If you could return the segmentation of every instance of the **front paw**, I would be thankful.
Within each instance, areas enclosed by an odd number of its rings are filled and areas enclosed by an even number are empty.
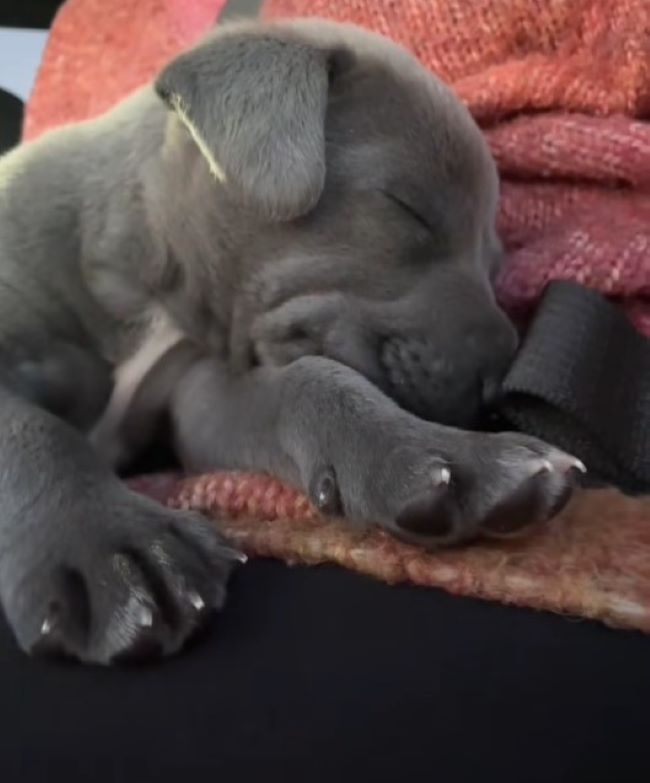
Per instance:
[[[106,495],[103,502],[72,504],[64,515],[53,503],[47,521],[26,527],[25,534],[14,536],[0,563],[0,584],[5,612],[22,649],[34,655],[61,655],[100,665],[176,653],[203,623],[212,611],[224,606],[227,582],[234,565],[244,557],[228,546],[212,525],[193,514],[166,509],[152,501],[121,488]]]
[[[487,434],[463,432],[422,424],[373,434],[372,447],[357,456],[353,463],[347,459],[322,473],[327,479],[327,493],[320,492],[318,479],[312,482],[312,496],[317,505],[334,494],[331,476],[336,475],[336,497],[345,515],[349,518],[378,523],[401,538],[426,547],[435,547],[467,541],[482,535],[493,537],[510,537],[536,523],[547,521],[561,510],[570,498],[578,473],[586,470],[580,461],[553,447],[534,438],[514,433]]]

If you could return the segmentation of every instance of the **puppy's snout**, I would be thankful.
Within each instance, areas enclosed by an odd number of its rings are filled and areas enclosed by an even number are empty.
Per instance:
[[[482,385],[482,402],[485,407],[490,408],[494,407],[498,402],[501,397],[501,377],[498,375],[492,375],[485,378]]]
[[[498,317],[493,321],[475,325],[452,335],[427,338],[396,336],[386,339],[379,352],[389,393],[405,408],[427,419],[454,426],[470,426],[476,423],[482,410],[495,404],[500,397],[502,380],[514,356],[518,343],[516,331],[506,319]]]
[[[476,366],[480,374],[481,394],[482,404],[487,407],[494,406],[501,396],[501,385],[503,378],[514,358],[518,345],[518,335],[513,325],[504,317],[498,317],[468,329],[464,336],[465,349],[467,353],[467,362]]]

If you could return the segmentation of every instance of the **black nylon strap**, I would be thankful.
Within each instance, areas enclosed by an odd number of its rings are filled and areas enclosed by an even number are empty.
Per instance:
[[[613,484],[628,493],[650,492],[650,341],[638,333],[622,312],[598,293],[574,283],[559,281],[549,285],[520,350],[505,380],[498,415],[512,428],[538,437],[575,455],[586,464],[593,479]]]

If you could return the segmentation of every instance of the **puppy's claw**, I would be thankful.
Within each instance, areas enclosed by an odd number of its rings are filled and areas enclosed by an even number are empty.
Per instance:
[[[145,606],[141,606],[138,610],[136,616],[136,621],[140,626],[145,627],[151,627],[153,624],[153,614],[150,608]]]
[[[587,469],[584,463],[579,459],[571,455],[561,452],[552,456],[551,460],[546,460],[552,464],[553,468],[565,473],[567,473],[572,470],[576,470],[583,474],[587,473]]]
[[[248,561],[248,556],[240,550],[228,545],[221,545],[218,549],[218,556],[224,560],[237,562],[243,564]]]
[[[188,595],[189,602],[197,612],[201,612],[205,607],[205,602],[198,592],[192,590]]]
[[[37,639],[30,649],[30,654],[37,656],[52,657],[59,657],[67,655],[62,634],[60,622],[60,609],[58,605],[54,604],[49,608],[48,612],[39,629],[39,635]]]
[[[40,635],[42,639],[45,639],[56,635],[60,628],[61,622],[61,607],[57,601],[52,601],[49,606],[40,628]]]
[[[437,473],[434,477],[434,485],[449,485],[451,480],[451,473],[450,469],[446,467],[441,467]]]
[[[228,559],[239,563],[244,564],[248,562],[248,556],[243,552],[239,550],[230,547],[224,549],[223,553],[227,560]]]
[[[317,508],[326,515],[339,515],[341,512],[341,501],[339,490],[333,470],[329,467],[320,472],[313,483],[311,494],[315,501]]]
[[[553,473],[557,471],[561,473],[565,473],[575,469],[582,473],[587,473],[586,467],[582,461],[572,456],[563,453],[553,454],[552,458],[546,458],[539,460],[534,460],[531,466],[531,475],[536,475],[544,473]]]
[[[580,459],[573,457],[572,460],[572,467],[576,469],[583,474],[587,474],[587,467]]]

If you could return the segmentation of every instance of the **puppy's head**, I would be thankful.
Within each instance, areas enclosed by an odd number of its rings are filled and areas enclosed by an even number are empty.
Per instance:
[[[494,229],[499,181],[486,143],[470,116],[451,92],[404,50],[380,36],[352,27],[314,19],[270,24],[249,23],[225,27],[168,65],[155,84],[158,92],[186,128],[191,147],[211,174],[209,191],[202,194],[200,207],[218,227],[220,265],[231,266],[234,304],[229,314],[231,357],[241,367],[249,363],[284,364],[306,354],[324,354],[358,370],[413,412],[444,423],[468,425],[496,390],[516,348],[516,333],[496,304],[490,281],[500,259],[500,246]]]

